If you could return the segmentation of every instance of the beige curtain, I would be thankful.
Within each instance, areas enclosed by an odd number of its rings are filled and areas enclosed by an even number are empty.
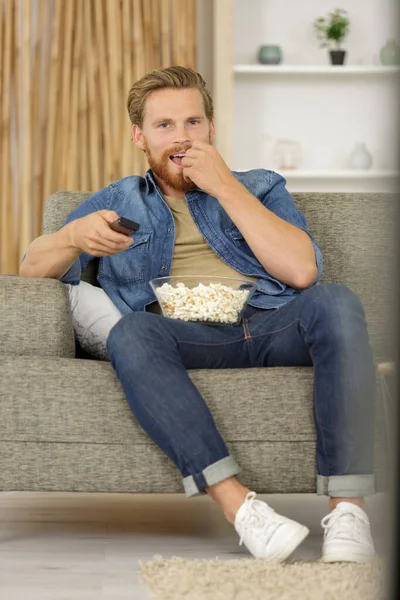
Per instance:
[[[95,191],[122,177],[134,174],[143,175],[147,167],[144,154],[136,148],[131,140],[130,123],[126,108],[127,93],[133,82],[151,70],[176,64],[196,68],[196,0],[0,0],[0,273],[17,273],[23,254],[32,240],[41,234],[43,209],[47,197],[59,189]]]

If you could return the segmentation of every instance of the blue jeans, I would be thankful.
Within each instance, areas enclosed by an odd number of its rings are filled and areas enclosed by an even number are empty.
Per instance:
[[[376,384],[374,363],[362,302],[346,285],[320,284],[304,291],[279,309],[265,310],[248,307],[240,326],[216,327],[173,320],[153,313],[137,312],[126,315],[112,327],[107,343],[107,350],[130,407],[140,425],[181,471],[187,497],[203,494],[206,488],[240,472],[240,468],[229,452],[202,397],[188,375],[187,369],[211,369],[292,366],[314,366],[313,413],[317,436],[316,453],[318,494],[340,497],[361,497],[375,492],[375,480],[373,472],[373,437]]]

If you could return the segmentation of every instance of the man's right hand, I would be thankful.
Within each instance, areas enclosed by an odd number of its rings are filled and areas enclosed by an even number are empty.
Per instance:
[[[73,247],[96,257],[108,256],[113,255],[129,248],[133,242],[133,238],[117,232],[111,229],[109,225],[120,217],[115,211],[105,210],[101,210],[75,220],[68,224],[70,242]]]

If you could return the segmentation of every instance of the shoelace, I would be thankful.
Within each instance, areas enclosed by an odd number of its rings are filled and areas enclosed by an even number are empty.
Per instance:
[[[279,524],[279,518],[274,519],[274,515],[275,513],[277,518],[279,516],[271,508],[271,519],[264,523],[265,516],[263,513],[258,511],[257,505],[254,505],[254,501],[256,494],[255,492],[249,492],[246,497],[245,504],[248,505],[246,515],[242,522],[242,531],[239,543],[241,546],[247,531],[248,527],[256,523],[259,525],[263,534],[267,534],[268,529],[273,525]]]
[[[332,527],[332,531],[334,525],[337,524],[337,528],[340,532],[340,521],[344,517],[348,517],[349,515],[352,517],[353,531],[359,520],[360,521],[368,525],[369,525],[368,517],[361,514],[357,514],[350,509],[343,509],[339,511],[333,511],[322,519],[321,524],[324,530]],[[348,519],[341,523],[348,522]]]

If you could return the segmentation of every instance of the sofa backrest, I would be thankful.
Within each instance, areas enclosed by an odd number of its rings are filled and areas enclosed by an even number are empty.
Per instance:
[[[393,325],[396,304],[397,264],[397,214],[399,197],[395,194],[361,193],[293,193],[292,196],[297,207],[306,217],[309,230],[320,246],[324,260],[324,272],[321,282],[340,283],[347,285],[362,299],[365,308],[371,340],[377,360],[393,360],[395,344],[395,333]],[[68,214],[74,210],[82,201],[91,196],[93,192],[76,192],[60,191],[47,198],[44,215],[43,233],[53,233],[62,226]],[[85,281],[97,285],[97,260],[92,262],[82,276]]]

